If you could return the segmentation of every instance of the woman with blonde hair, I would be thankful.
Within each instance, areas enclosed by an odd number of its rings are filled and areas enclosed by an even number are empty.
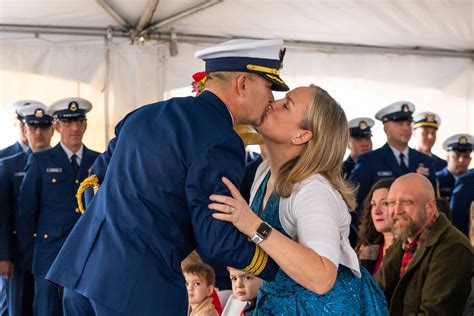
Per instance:
[[[258,129],[264,138],[268,153],[269,161],[263,162],[257,171],[252,189],[251,208],[232,184],[224,177],[223,181],[228,187],[233,197],[212,194],[210,208],[220,212],[213,213],[214,218],[232,222],[236,228],[260,246],[256,252],[254,270],[270,257],[278,263],[280,269],[273,282],[263,282],[258,295],[256,315],[312,315],[317,314],[384,315],[388,313],[385,298],[370,274],[360,266],[357,257],[348,240],[351,217],[348,210],[356,208],[353,190],[341,177],[341,168],[348,137],[348,126],[344,110],[326,91],[316,86],[300,87],[291,91],[281,100],[273,102],[264,117]]]

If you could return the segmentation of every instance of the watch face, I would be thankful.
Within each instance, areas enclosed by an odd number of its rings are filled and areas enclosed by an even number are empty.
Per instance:
[[[270,233],[272,229],[272,227],[268,224],[265,222],[263,222],[259,227],[257,230],[257,234],[263,239],[266,239]]]

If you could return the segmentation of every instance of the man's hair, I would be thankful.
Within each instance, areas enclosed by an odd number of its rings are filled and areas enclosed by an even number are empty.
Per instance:
[[[257,76],[257,74],[240,72],[229,72],[221,71],[219,72],[213,72],[207,75],[207,77],[205,85],[213,85],[219,88],[223,89],[227,89],[237,75],[244,74],[250,79],[248,80],[254,80],[254,76]]]
[[[197,275],[203,278],[207,283],[207,285],[215,285],[215,273],[213,269],[208,265],[204,263],[196,262],[195,263],[191,263],[187,265],[182,269],[184,274],[185,273],[190,274]]]

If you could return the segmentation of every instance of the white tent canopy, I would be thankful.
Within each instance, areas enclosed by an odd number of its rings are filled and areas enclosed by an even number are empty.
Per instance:
[[[474,133],[474,0],[445,1],[429,0],[398,1],[310,0],[226,0],[222,1],[166,0],[0,0],[0,100],[3,107],[16,99],[31,98],[50,103],[60,98],[76,95],[94,100],[95,108],[89,117],[95,131],[90,139],[96,149],[102,150],[116,122],[135,107],[176,95],[190,94],[191,74],[203,70],[204,64],[193,57],[194,51],[229,38],[283,38],[288,46],[282,75],[292,87],[313,82],[328,90],[345,108],[348,118],[373,115],[380,107],[399,100],[409,100],[415,103],[417,110],[431,110],[440,114],[443,120],[435,152],[444,155],[440,147],[442,140],[455,133]],[[375,146],[381,145],[385,139],[379,123],[375,130]],[[60,88],[59,78],[73,83],[74,88]],[[43,81],[56,83],[42,86]]]

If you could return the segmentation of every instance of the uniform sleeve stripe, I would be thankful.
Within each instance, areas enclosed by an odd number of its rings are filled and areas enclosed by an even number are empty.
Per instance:
[[[251,262],[248,266],[243,269],[244,271],[248,272],[254,267],[257,260],[259,256],[261,250],[260,247],[256,246],[255,251],[253,258]]]
[[[249,271],[249,273],[255,274],[257,269],[260,267],[262,261],[265,254],[263,250],[260,247],[256,246],[258,247],[260,251],[259,250],[259,255],[254,265]]]
[[[255,273],[256,277],[257,276],[262,272],[266,265],[268,260],[268,255],[263,251],[261,251],[265,254],[264,255],[262,262],[260,266]]]
[[[254,256],[251,263],[243,270],[250,273],[251,273],[255,275],[258,275],[262,272],[266,265],[268,260],[268,255],[258,246],[256,246],[256,248]]]

